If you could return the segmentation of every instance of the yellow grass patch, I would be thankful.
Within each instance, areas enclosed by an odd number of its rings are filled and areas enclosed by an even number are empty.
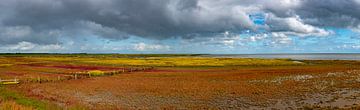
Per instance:
[[[287,65],[302,65],[301,63],[297,63],[290,60],[284,59],[265,59],[243,58],[213,58],[191,57],[160,57],[162,58],[157,57],[137,58],[110,58],[112,57],[104,58],[86,58],[80,57],[76,58],[54,57],[44,57],[42,58],[34,58],[36,59],[46,61],[54,61],[71,62],[71,61],[80,63],[101,64],[113,65],[113,64],[117,65],[132,66],[266,66]]]

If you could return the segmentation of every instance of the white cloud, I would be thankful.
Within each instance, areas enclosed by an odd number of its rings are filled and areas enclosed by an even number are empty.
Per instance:
[[[280,32],[287,35],[291,35],[303,37],[312,36],[327,36],[333,33],[333,32],[317,27],[307,24],[305,24],[299,16],[297,16],[282,18],[276,16],[272,14],[267,14],[266,19],[267,24],[270,24],[268,28],[268,30],[275,32]]]
[[[36,46],[37,45],[29,42],[22,41],[24,42],[19,42],[18,44],[14,45],[9,45],[8,48],[10,50],[15,50],[26,51],[34,49]]]
[[[346,44],[342,45],[337,47],[337,48],[344,49],[360,49],[360,44]]]
[[[133,45],[133,49],[137,51],[166,51],[170,50],[170,46],[166,45],[154,44],[146,44],[142,42],[140,43],[138,43]]]
[[[296,8],[300,6],[301,6],[301,0],[265,0],[267,1],[263,1],[263,3],[262,3],[264,7],[262,8],[269,8],[276,11],[285,11],[285,12],[290,10],[291,9]]]
[[[271,32],[272,38],[272,42],[271,43],[276,45],[279,44],[291,44],[292,43],[292,39],[287,36],[287,35],[283,33],[279,33],[273,32],[272,34]]]
[[[360,25],[359,25],[356,27],[351,28],[352,31],[360,33]]]
[[[263,40],[267,38],[268,38],[268,34],[255,34],[257,35],[250,36],[248,39],[248,41],[255,42]]]
[[[6,45],[1,47],[0,50],[6,51],[6,50],[22,52],[30,51],[35,52],[55,52],[66,48],[61,45],[58,44],[54,44],[42,45],[32,43],[30,42],[23,41],[21,42],[20,42],[16,44]]]
[[[37,45],[38,50],[50,50],[48,51],[55,50],[61,50],[65,48],[61,45],[57,44],[50,44],[48,45]]]

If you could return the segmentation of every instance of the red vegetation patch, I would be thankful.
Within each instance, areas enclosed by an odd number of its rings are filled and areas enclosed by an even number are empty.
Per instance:
[[[114,70],[125,69],[121,67],[116,67],[100,66],[93,66],[77,65],[53,65],[37,64],[23,64],[26,66],[37,67],[52,68],[56,68],[69,69],[84,70]]]
[[[150,69],[152,70],[147,70],[143,72],[147,72],[162,73],[167,73],[165,72],[174,73],[182,73],[180,72],[188,73],[192,73],[197,72],[195,73],[202,72],[215,72],[219,70],[179,70],[165,69]]]
[[[12,76],[23,76],[25,74],[23,73],[10,72],[5,72],[5,75]]]

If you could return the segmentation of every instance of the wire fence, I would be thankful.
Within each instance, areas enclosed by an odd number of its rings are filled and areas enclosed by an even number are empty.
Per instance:
[[[11,84],[30,83],[38,83],[55,82],[69,80],[75,80],[88,78],[97,77],[110,76],[120,74],[124,74],[138,72],[150,70],[155,69],[152,67],[138,67],[134,68],[124,68],[119,70],[109,71],[101,71],[101,73],[97,73],[95,74],[90,71],[79,72],[63,73],[56,73],[54,74],[59,76],[55,77],[47,77],[37,76],[28,78],[20,79],[14,78],[16,79],[10,79],[4,80],[0,79],[0,84]]]

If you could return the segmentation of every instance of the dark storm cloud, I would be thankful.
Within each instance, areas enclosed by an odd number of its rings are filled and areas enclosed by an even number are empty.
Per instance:
[[[308,6],[300,9],[298,9],[298,13],[305,18],[311,18],[309,21],[305,21],[308,22],[314,25],[323,26],[327,26],[346,27],[351,26],[351,27],[359,25],[360,13],[360,1],[358,0],[329,0],[331,1],[325,0],[316,0],[311,1],[309,0],[303,4],[305,5],[303,6]],[[315,22],[310,22],[312,21],[311,19],[315,19]]]
[[[248,28],[250,29],[252,24],[245,13],[233,11],[219,7],[218,11],[215,9],[211,10],[205,9],[198,5],[198,0],[111,0],[34,0],[2,0],[2,3],[8,5],[2,9],[10,10],[2,18],[1,22],[3,27],[9,27],[24,26],[37,33],[57,30],[69,36],[73,35],[67,31],[77,30],[90,31],[96,35],[102,37],[114,39],[121,39],[125,38],[129,35],[151,38],[164,38],[194,33],[218,32],[222,32],[226,30],[236,30]],[[74,25],[79,23],[85,25],[84,27]],[[15,38],[7,41],[19,41]],[[97,28],[89,27],[89,25],[93,26],[97,26]],[[32,37],[27,37],[31,39]],[[28,35],[32,36],[33,34]]]
[[[125,39],[132,35],[148,38],[157,39],[163,39],[176,36],[201,37],[210,33],[221,33],[227,31],[239,32],[245,30],[255,30],[262,27],[257,26],[250,20],[249,15],[253,13],[264,13],[268,15],[266,26],[271,26],[267,30],[271,32],[283,32],[306,36],[309,35],[328,35],[321,27],[331,26],[343,28],[347,28],[358,27],[360,16],[360,4],[359,0],[220,0],[121,0],[0,0],[0,44],[12,44],[24,41],[38,43],[52,44],[57,42],[60,37],[77,37],[96,36],[114,40]]]
[[[348,27],[355,27],[359,25],[360,13],[359,14],[360,8],[360,1],[358,0],[282,0],[284,1],[288,1],[289,2],[287,6],[291,5],[290,1],[291,2],[293,3],[291,7],[281,6],[276,6],[266,5],[269,7],[265,7],[264,10],[274,14],[279,17],[282,17],[287,18],[285,17],[299,16],[302,20],[303,18],[304,23],[310,24],[316,26],[325,26],[345,28]]]

